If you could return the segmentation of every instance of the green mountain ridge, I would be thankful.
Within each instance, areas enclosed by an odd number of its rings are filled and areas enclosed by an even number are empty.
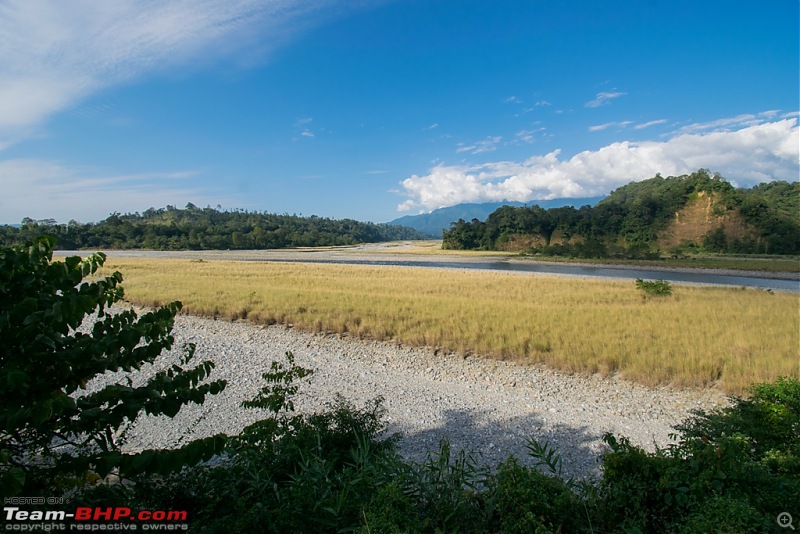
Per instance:
[[[665,178],[659,175],[649,179],[630,183],[613,191],[593,207],[544,209],[537,207],[501,207],[490,215],[485,222],[458,220],[444,234],[443,247],[454,249],[516,250],[548,254],[581,257],[656,257],[663,253],[678,254],[701,251],[731,253],[800,254],[800,183],[777,181],[760,184],[750,189],[737,189],[722,177],[702,169],[689,175]]]

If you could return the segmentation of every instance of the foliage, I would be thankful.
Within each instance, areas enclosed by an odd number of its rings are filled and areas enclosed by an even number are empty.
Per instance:
[[[142,413],[174,416],[186,402],[202,403],[207,395],[219,393],[225,386],[224,381],[204,382],[214,366],[208,361],[189,368],[194,355],[194,346],[187,346],[179,363],[157,373],[145,383],[136,387],[126,375],[154,359],[175,342],[171,334],[174,317],[181,307],[178,301],[138,317],[133,309],[110,312],[108,308],[123,298],[122,277],[118,272],[100,279],[87,281],[105,262],[104,254],[93,254],[86,259],[71,256],[62,262],[52,262],[53,238],[43,237],[26,246],[0,249],[0,438],[0,475],[4,497],[24,491],[27,496],[39,493],[46,485],[78,483],[90,473],[92,477],[104,477],[113,470],[124,476],[145,472],[165,473],[210,457],[221,445],[221,437],[194,442],[177,451],[147,451],[137,454],[121,454],[116,443],[118,435]],[[86,389],[92,379],[104,373],[124,371],[117,381],[100,388]],[[94,323],[83,324],[87,315]]]
[[[187,484],[198,497],[240,488],[235,501],[199,511],[199,517],[209,520],[209,531],[260,531],[379,532],[771,532],[778,514],[800,499],[800,471],[798,467],[800,382],[785,378],[774,383],[754,386],[750,400],[734,398],[731,407],[700,415],[681,426],[683,434],[673,446],[649,454],[623,438],[605,437],[610,449],[603,458],[603,478],[594,483],[563,479],[561,458],[553,448],[530,439],[529,448],[533,461],[547,468],[551,477],[512,458],[503,462],[491,473],[478,465],[468,452],[453,454],[447,441],[422,464],[406,463],[397,454],[392,443],[378,440],[381,412],[374,409],[358,410],[340,400],[333,411],[312,425],[320,438],[305,440],[303,430],[282,434],[276,449],[261,449],[234,471],[214,469],[215,484],[201,480],[198,487]],[[310,419],[299,418],[296,427],[301,430]],[[247,523],[235,523],[241,515],[249,517]]]
[[[537,469],[523,466],[515,459],[509,459],[501,464],[492,482],[492,496],[495,520],[497,525],[493,531],[505,533],[550,532],[592,532],[592,521],[587,509],[586,496],[574,492],[572,488],[560,478],[546,475]]]
[[[668,281],[662,280],[648,281],[641,279],[636,279],[635,284],[637,289],[641,290],[645,296],[653,296],[660,297],[672,295],[672,286]]]
[[[443,247],[447,249],[463,249],[497,250],[516,239],[539,242],[530,246],[530,252],[553,256],[567,256],[581,258],[614,258],[647,259],[660,257],[655,245],[659,234],[685,205],[700,194],[713,194],[714,210],[720,215],[732,210],[737,211],[755,229],[756,237],[728,241],[722,229],[712,230],[703,240],[703,250],[711,252],[791,254],[800,253],[800,184],[777,181],[747,189],[736,189],[719,175],[701,169],[689,175],[664,178],[658,175],[651,179],[630,183],[612,192],[593,207],[585,206],[580,208],[564,207],[545,210],[537,206],[525,207],[502,206],[483,222],[477,219],[467,222],[460,219],[443,232]],[[559,243],[552,243],[555,234],[560,236]]]
[[[360,410],[340,398],[329,410],[313,417],[273,413],[274,426],[253,425],[229,452],[230,461],[216,467],[188,470],[167,479],[153,479],[124,493],[105,493],[106,501],[148,507],[179,506],[190,511],[193,529],[202,532],[506,532],[773,532],[777,516],[800,500],[800,381],[783,378],[774,383],[754,385],[750,399],[733,398],[731,406],[698,415],[681,425],[674,444],[650,454],[623,437],[604,436],[609,449],[602,459],[602,478],[596,481],[564,480],[560,455],[554,448],[531,439],[528,446],[534,465],[527,467],[511,457],[491,472],[480,466],[467,451],[454,454],[446,441],[420,465],[405,461],[396,452],[393,440],[381,440],[383,414],[380,399]],[[282,383],[272,372],[272,384]],[[291,368],[277,370],[296,375]],[[536,465],[546,468],[550,475],[541,472]]]
[[[722,436],[732,436],[738,434],[747,436],[750,442],[748,454],[751,459],[768,459],[771,467],[778,472],[800,475],[800,381],[781,377],[773,383],[756,384],[751,389],[751,395],[749,399],[737,398],[733,405],[718,412],[711,413],[697,412],[692,419],[677,427],[686,437],[697,438],[717,439]]]
[[[85,248],[151,249],[162,250],[257,249],[314,246],[349,245],[361,243],[424,238],[423,234],[405,227],[361,222],[349,219],[336,220],[312,216],[282,215],[238,210],[223,211],[209,207],[201,209],[189,203],[184,210],[170,206],[160,209],[150,208],[143,213],[125,214],[114,213],[99,223],[82,224],[73,220],[66,224],[57,224],[53,219],[39,220],[24,218],[20,228],[0,225],[0,244],[18,244],[44,234],[55,235],[61,248],[65,250],[75,250]]]
[[[734,398],[732,406],[709,413],[700,412],[677,428],[684,432],[677,444],[649,455],[623,438],[605,437],[612,450],[604,458],[602,490],[604,513],[612,525],[622,525],[644,531],[706,532],[710,524],[718,532],[771,532],[777,516],[800,501],[800,381],[783,377],[774,383],[754,385],[751,399]]]
[[[751,399],[734,398],[731,406],[709,413],[701,412],[677,428],[684,432],[677,443],[650,455],[623,438],[605,437],[612,450],[605,457],[603,464],[604,475],[600,492],[602,513],[607,525],[645,532],[656,531],[707,532],[710,525],[717,532],[768,532],[773,530],[777,515],[800,502],[800,382],[795,379],[782,378],[774,383],[754,385]]]

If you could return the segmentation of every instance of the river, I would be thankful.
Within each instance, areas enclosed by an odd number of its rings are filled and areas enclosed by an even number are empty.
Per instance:
[[[589,266],[583,265],[501,261],[461,261],[457,262],[437,261],[372,260],[322,259],[272,259],[268,261],[366,265],[467,269],[564,275],[568,276],[628,279],[659,279],[677,283],[749,287],[781,291],[800,292],[800,281],[774,278],[768,278],[722,274],[716,274],[712,272],[687,272],[675,270],[654,270],[639,268],[620,268],[609,266]]]
[[[177,258],[215,260],[293,262],[362,265],[395,266],[484,270],[510,272],[550,274],[567,276],[621,279],[660,279],[675,283],[715,285],[756,288],[775,291],[800,292],[800,277],[795,273],[771,273],[707,269],[664,268],[659,269],[631,266],[597,265],[529,261],[496,257],[482,257],[410,254],[393,254],[380,250],[371,250],[366,247],[351,249],[254,250],[194,251],[153,251],[133,250],[107,251],[108,257]],[[74,252],[63,251],[56,252],[56,256],[77,254]]]

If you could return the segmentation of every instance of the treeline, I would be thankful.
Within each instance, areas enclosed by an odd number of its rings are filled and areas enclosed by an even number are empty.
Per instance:
[[[658,257],[663,253],[676,254],[701,251],[733,253],[800,254],[800,183],[779,181],[761,184],[750,189],[737,189],[719,175],[702,169],[689,175],[664,178],[659,175],[648,180],[633,182],[614,191],[595,206],[552,208],[504,206],[492,213],[484,223],[474,218],[470,223],[460,219],[443,232],[443,247],[449,249],[470,249],[493,250],[514,249],[546,254],[579,257],[612,257],[645,258]],[[712,217],[722,217],[733,214],[748,227],[748,231],[731,239],[720,225],[711,229],[697,241],[688,240],[663,251],[659,247],[659,238],[679,211],[699,195],[708,195],[712,203]]]
[[[309,246],[329,246],[425,238],[421,233],[406,227],[357,221],[349,219],[338,220],[314,216],[306,217],[237,210],[225,211],[208,207],[202,209],[190,203],[183,210],[170,205],[160,209],[150,208],[143,213],[125,214],[114,213],[101,222],[84,224],[74,221],[62,225],[51,219],[41,220],[23,219],[21,227],[0,226],[0,243],[5,246],[24,243],[44,234],[56,236],[58,248],[70,250],[93,248],[176,250],[231,249],[264,249]]]

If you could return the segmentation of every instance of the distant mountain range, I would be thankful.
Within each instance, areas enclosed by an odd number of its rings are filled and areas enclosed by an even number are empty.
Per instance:
[[[547,200],[534,200],[526,203],[516,202],[465,203],[437,209],[429,213],[417,215],[401,217],[386,223],[392,225],[399,225],[409,227],[432,237],[442,238],[442,230],[449,229],[451,224],[461,219],[468,222],[473,219],[484,220],[493,212],[503,206],[523,207],[537,205],[544,209],[556,208],[567,206],[579,207],[587,205],[593,206],[603,199],[603,195],[598,197],[570,198],[562,198]]]

